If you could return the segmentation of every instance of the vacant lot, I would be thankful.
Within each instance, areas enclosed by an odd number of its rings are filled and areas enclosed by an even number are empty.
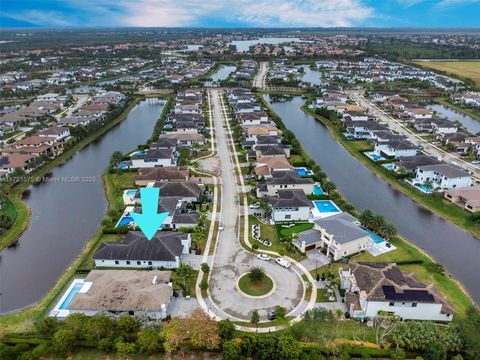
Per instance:
[[[468,78],[474,80],[477,86],[480,86],[480,61],[417,61],[416,63],[425,67],[428,67],[436,70],[443,71],[457,75],[461,77]]]

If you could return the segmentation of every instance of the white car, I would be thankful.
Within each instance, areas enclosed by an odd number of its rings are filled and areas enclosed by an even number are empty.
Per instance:
[[[223,231],[225,227],[223,223],[220,223],[219,226],[218,230],[219,228],[219,231]]]
[[[271,257],[265,254],[258,254],[257,257],[257,259],[266,261],[270,261],[271,259]]]
[[[279,257],[280,258],[276,258],[275,260],[277,263],[278,264],[282,266],[287,269],[289,269],[291,265],[291,262],[283,258]]]
[[[254,209],[258,209],[260,208],[260,204],[259,203],[256,203],[249,205],[249,208]]]
[[[470,163],[472,164],[480,164],[480,160],[475,160]]]

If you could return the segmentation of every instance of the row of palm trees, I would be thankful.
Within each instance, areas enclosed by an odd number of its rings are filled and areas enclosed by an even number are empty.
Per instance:
[[[361,224],[368,229],[374,232],[387,239],[391,238],[397,234],[397,230],[394,224],[388,221],[380,214],[376,214],[370,209],[364,209],[359,218]]]

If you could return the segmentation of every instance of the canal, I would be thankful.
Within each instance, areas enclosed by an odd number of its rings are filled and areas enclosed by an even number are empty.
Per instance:
[[[472,134],[476,134],[480,132],[480,121],[479,121],[468,115],[463,114],[453,109],[447,107],[442,104],[433,104],[426,107],[436,112],[440,117],[445,118],[451,121],[459,121],[466,130]]]
[[[0,313],[10,312],[35,303],[52,287],[60,276],[80,253],[82,249],[98,228],[107,208],[102,179],[102,175],[109,163],[112,153],[118,150],[124,152],[136,148],[138,144],[144,143],[151,135],[154,126],[162,110],[164,103],[158,99],[146,99],[137,104],[124,120],[104,135],[76,154],[65,163],[51,171],[50,180],[30,187],[25,194],[24,200],[31,209],[31,221],[28,228],[21,237],[16,247],[6,249],[0,253]]]
[[[293,132],[304,148],[328,175],[348,201],[359,211],[368,208],[384,215],[387,219],[395,224],[400,234],[424,250],[446,267],[447,271],[462,283],[477,303],[480,303],[480,241],[460,228],[428,211],[372,173],[356,159],[340,144],[331,136],[327,128],[320,122],[303,112],[300,108],[304,101],[301,97],[294,97],[289,101],[275,102],[268,96],[264,97],[272,108],[283,120],[287,128]]]
[[[304,73],[299,76],[300,81],[307,82],[314,86],[317,85],[321,85],[324,83],[321,79],[322,74],[321,72],[317,70],[313,70],[307,65],[301,65],[297,67],[299,68],[303,68]]]

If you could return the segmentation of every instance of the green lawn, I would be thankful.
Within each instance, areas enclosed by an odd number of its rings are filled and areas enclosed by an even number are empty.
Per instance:
[[[263,276],[261,280],[256,282],[252,281],[248,273],[244,275],[239,279],[238,285],[241,291],[248,295],[253,296],[261,296],[266,294],[271,291],[273,287],[273,283],[272,279],[268,276]]]
[[[293,226],[288,228],[281,226],[287,224],[277,224],[276,226],[278,231],[282,237],[286,237],[290,236],[294,233],[299,233],[313,228],[314,224],[306,222],[302,223],[295,223],[295,226]]]
[[[330,294],[328,292],[326,288],[320,288],[322,289],[317,289],[317,295],[316,302],[329,302],[329,298]]]
[[[249,216],[249,239],[252,245],[254,244],[258,245],[259,249],[269,250],[272,251],[279,252],[283,251],[287,255],[293,258],[298,261],[304,259],[304,256],[299,253],[289,251],[284,244],[280,241],[276,225],[264,224],[260,222],[257,218],[253,216]],[[260,237],[263,239],[268,239],[272,243],[272,247],[268,247],[257,241],[252,238],[251,231],[251,226],[256,223],[260,223]]]
[[[0,215],[4,214],[8,216],[13,220],[16,218],[16,209],[14,205],[10,199],[8,198],[3,198],[1,202],[2,207],[0,211]]]

